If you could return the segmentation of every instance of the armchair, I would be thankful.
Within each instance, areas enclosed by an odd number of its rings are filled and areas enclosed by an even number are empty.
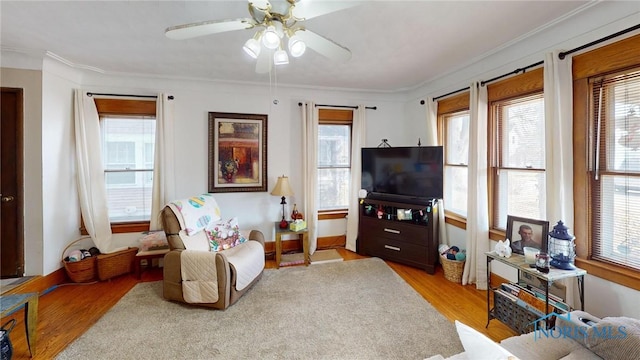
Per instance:
[[[230,249],[218,252],[202,252],[204,257],[211,260],[211,268],[206,271],[213,273],[217,281],[217,301],[195,303],[185,299],[183,273],[184,259],[182,255],[186,250],[182,237],[186,235],[177,214],[170,204],[161,211],[162,222],[170,248],[164,259],[163,295],[165,299],[219,309],[225,309],[236,302],[241,297],[261,278],[264,270],[264,237],[261,231],[251,230],[247,241]],[[233,263],[238,263],[250,261],[253,268],[259,267],[259,273],[252,278],[247,278],[245,273],[240,275]],[[239,279],[243,285],[241,289],[237,287]],[[256,247],[255,242],[261,245]],[[255,271],[249,276],[254,276]]]

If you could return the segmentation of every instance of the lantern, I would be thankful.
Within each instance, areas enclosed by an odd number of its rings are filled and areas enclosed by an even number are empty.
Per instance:
[[[550,265],[556,268],[566,270],[575,270],[576,268],[574,264],[575,254],[575,236],[569,233],[568,228],[564,225],[562,221],[558,221],[558,222],[549,233],[548,242],[548,252],[551,258]]]

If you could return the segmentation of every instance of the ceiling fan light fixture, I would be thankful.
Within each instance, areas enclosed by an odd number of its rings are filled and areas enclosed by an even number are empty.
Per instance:
[[[279,47],[280,45],[280,37],[276,31],[276,29],[273,25],[269,25],[271,26],[268,26],[264,33],[262,37],[262,41],[264,46],[270,49],[275,49]]]
[[[243,49],[248,55],[255,59],[259,56],[261,49],[261,43],[255,38],[251,38],[244,43]]]
[[[298,36],[294,35],[289,38],[288,45],[289,51],[292,57],[299,57],[303,55],[306,50],[306,45]]]
[[[289,63],[289,61],[288,54],[282,49],[278,49],[274,54],[274,65],[285,65]]]

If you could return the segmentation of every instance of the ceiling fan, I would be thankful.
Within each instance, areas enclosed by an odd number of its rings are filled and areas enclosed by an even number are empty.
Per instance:
[[[277,0],[271,2],[264,0],[248,0],[248,8],[251,18],[244,18],[233,20],[214,20],[173,26],[166,29],[165,34],[168,38],[178,40],[231,31],[246,29],[259,28],[253,37],[246,41],[243,47],[246,53],[257,60],[256,67],[256,73],[266,73],[270,71],[272,65],[281,65],[289,63],[288,56],[298,57],[304,54],[307,47],[332,60],[346,62],[352,57],[349,49],[302,26],[301,22],[308,19],[355,6],[354,2],[337,1]],[[288,54],[285,50],[284,42],[286,38]]]

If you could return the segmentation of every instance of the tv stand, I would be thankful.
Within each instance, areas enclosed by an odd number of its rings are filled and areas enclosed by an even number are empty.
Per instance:
[[[360,204],[359,233],[356,251],[363,255],[374,256],[423,269],[430,274],[434,274],[438,262],[439,230],[437,200],[428,200],[425,205],[424,200],[397,200],[391,201],[367,198]]]

